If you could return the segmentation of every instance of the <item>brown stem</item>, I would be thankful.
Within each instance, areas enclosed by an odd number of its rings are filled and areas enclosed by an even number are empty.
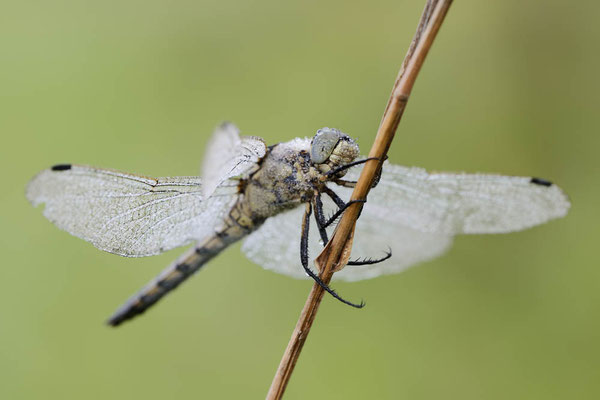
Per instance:
[[[369,153],[369,157],[374,157],[378,160],[367,161],[354,189],[351,199],[365,199],[376,177],[392,141],[419,71],[448,10],[452,0],[428,0],[422,15],[416,32],[396,80],[374,142]],[[320,285],[314,284],[305,304],[274,378],[267,396],[268,400],[281,399],[314,320],[324,293]],[[356,203],[347,209],[328,243],[315,261],[319,269],[322,281],[328,285],[334,272],[345,265],[350,255],[354,229],[362,203]]]

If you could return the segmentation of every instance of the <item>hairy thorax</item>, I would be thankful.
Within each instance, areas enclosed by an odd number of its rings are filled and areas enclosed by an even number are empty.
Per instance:
[[[259,162],[256,169],[245,178],[241,180],[239,189],[241,194],[229,215],[231,219],[225,224],[231,227],[236,226],[240,229],[247,232],[258,228],[267,218],[296,207],[303,203],[309,202],[316,192],[321,192],[325,184],[330,178],[327,173],[354,160],[358,155],[359,149],[350,139],[340,140],[335,143],[327,157],[317,164],[313,163],[311,159],[311,139],[303,139],[297,138],[291,141],[272,146],[268,149],[267,153]],[[335,174],[334,178],[339,179],[345,174],[345,170]]]
[[[259,169],[244,182],[242,203],[249,213],[255,223],[260,223],[266,218],[295,207],[311,198],[315,190],[322,184],[322,173],[315,168],[311,162],[309,153],[310,139],[297,139],[290,142],[279,144],[271,147],[261,163]]]

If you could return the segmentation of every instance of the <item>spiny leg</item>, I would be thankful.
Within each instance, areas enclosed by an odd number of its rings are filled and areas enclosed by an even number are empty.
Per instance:
[[[367,258],[348,261],[347,265],[357,266],[368,265],[376,264],[384,261],[388,259],[392,256],[392,252],[390,247],[387,252],[386,250],[386,255],[378,259]]]
[[[346,203],[332,190],[325,186],[323,192],[327,194],[339,207],[339,210],[329,218],[329,220],[325,222],[323,228],[325,228],[335,221],[343,212],[348,207],[355,202],[366,202],[363,200],[356,200]],[[349,261],[347,265],[359,266],[362,265],[370,265],[382,262],[390,258],[392,254],[391,248],[387,251],[385,256],[378,259],[367,258],[362,260],[358,259]],[[317,217],[317,224],[321,230],[322,223]],[[328,240],[323,240],[325,244]],[[325,233],[325,237],[327,237],[326,232]],[[316,214],[318,212],[315,210]]]
[[[351,162],[347,164],[338,167],[331,170],[324,174],[328,177],[330,177],[336,174],[352,167],[358,165],[365,163],[368,161],[375,160],[379,160],[379,158],[377,157],[372,157],[364,159],[363,159]]]
[[[330,197],[336,204],[339,208],[341,208],[345,206],[345,202],[332,190],[326,186],[323,186],[322,191]]]
[[[332,181],[340,186],[350,188],[354,188],[357,182],[358,181],[352,181],[341,179],[337,179]],[[382,169],[380,167],[377,172],[374,180],[370,188],[375,188],[379,182],[381,178]],[[343,169],[349,168],[358,164],[363,163],[369,160],[375,159],[378,160],[378,158],[369,158],[357,161],[341,167],[345,168]],[[332,171],[327,172],[327,176],[333,175]],[[384,161],[388,158],[386,154]],[[336,170],[335,173],[340,172],[339,170]]]
[[[323,243],[323,247],[328,241],[328,236],[326,230],[324,213],[323,212],[323,204],[321,198],[321,194],[317,191],[313,199],[314,204],[315,218],[321,239]]]
[[[315,213],[315,218],[320,235],[322,240],[324,244],[328,242],[328,236],[326,230],[350,205],[356,203],[365,203],[365,200],[355,200],[345,203],[338,197],[341,205],[338,209],[330,218],[326,220],[323,210],[323,204],[321,198],[321,194],[317,191],[315,191],[315,195],[313,199],[313,205]],[[335,193],[331,192],[336,196]]]
[[[338,180],[334,180],[333,182],[340,186],[350,188],[354,188],[356,185],[357,181],[352,181],[341,179],[336,179]]]
[[[325,229],[327,227],[337,219],[345,210],[348,207],[352,204],[357,202],[364,203],[364,200],[356,200],[346,203],[344,207],[340,208],[337,212],[332,215],[328,221],[323,221],[324,217],[321,209],[317,211],[318,207],[323,207],[319,197],[315,197],[315,218],[324,244],[328,242],[327,233]],[[391,247],[385,253],[387,254],[379,259],[367,258],[348,261],[346,265],[356,266],[377,264],[390,258],[392,255]]]
[[[364,307],[364,303],[356,304],[348,301],[342,298],[332,289],[319,278],[308,266],[308,243],[309,233],[310,217],[312,213],[312,205],[309,201],[306,205],[306,209],[302,224],[302,230],[300,250],[301,260],[302,265],[306,273],[322,288],[335,298],[343,303],[356,308],[360,308]]]
[[[326,227],[335,221],[343,212],[347,208],[352,204],[357,203],[366,203],[366,200],[352,200],[347,203],[342,200],[335,192],[326,186],[324,186],[322,190],[335,202],[339,209],[335,214],[330,217],[325,226]],[[362,211],[362,207],[359,213],[359,218]]]
[[[337,210],[328,220],[324,222],[324,226],[322,227],[326,228],[336,221],[339,216],[350,206],[353,204],[358,203],[366,203],[366,200],[352,200],[348,202],[345,205]]]

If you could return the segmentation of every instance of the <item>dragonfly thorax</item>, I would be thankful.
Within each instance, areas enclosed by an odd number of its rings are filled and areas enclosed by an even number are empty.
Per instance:
[[[320,191],[327,181],[340,178],[346,171],[342,171],[334,176],[329,176],[327,172],[354,161],[359,154],[358,145],[347,135],[335,129],[324,128],[319,130],[313,139],[303,139],[297,138],[287,142],[278,144],[270,147],[265,157],[261,160],[259,168],[248,177],[243,187],[243,197],[241,201],[256,226],[260,225],[265,218],[275,215],[283,211],[294,208],[312,198],[316,192]]]

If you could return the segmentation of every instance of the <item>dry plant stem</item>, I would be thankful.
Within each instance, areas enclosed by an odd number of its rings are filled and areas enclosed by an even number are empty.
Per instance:
[[[369,153],[369,157],[375,157],[381,161],[374,160],[366,163],[350,199],[365,199],[374,181],[388,150],[419,71],[448,10],[452,0],[428,0],[415,35],[396,81],[373,145]],[[267,396],[268,400],[281,399],[311,327],[324,294],[323,290],[318,284],[314,284],[309,295],[276,373]],[[316,261],[323,282],[329,283],[338,265],[345,265],[349,256],[355,224],[362,204],[357,203],[346,210],[333,235]]]
[[[412,58],[417,45],[419,42],[425,28],[428,24],[434,8],[437,4],[439,0],[428,0],[422,13],[417,29],[401,66],[397,77],[394,83],[391,94],[382,117],[382,123],[389,111],[390,106],[394,97],[393,94],[397,88],[403,75],[405,73],[407,64]]]

